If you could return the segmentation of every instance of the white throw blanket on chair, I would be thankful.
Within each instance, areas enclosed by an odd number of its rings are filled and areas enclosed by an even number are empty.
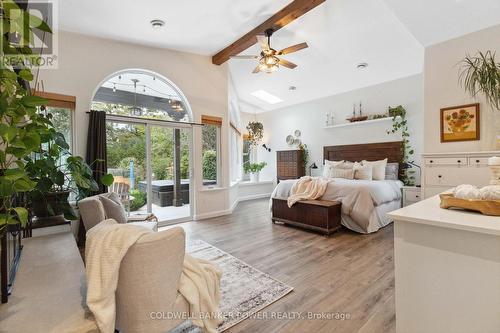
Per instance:
[[[291,188],[290,195],[287,200],[288,207],[291,207],[297,202],[301,200],[314,200],[322,197],[326,190],[328,183],[332,180],[327,178],[317,177],[304,176],[299,179]]]
[[[101,222],[87,232],[87,236],[85,254],[87,282],[87,304],[94,316],[101,333],[113,333],[115,328],[116,311],[115,294],[118,282],[120,264],[130,247],[136,243],[140,238],[153,231],[137,225],[118,224],[113,218]],[[222,274],[215,265],[205,260],[197,259],[185,253],[184,266],[179,285],[179,291],[190,304],[190,312],[195,314],[200,313],[219,313],[218,305],[220,300],[220,278]],[[205,328],[206,332],[213,333],[217,332],[217,328],[221,318],[205,316],[200,319],[194,317],[192,321],[196,325]]]

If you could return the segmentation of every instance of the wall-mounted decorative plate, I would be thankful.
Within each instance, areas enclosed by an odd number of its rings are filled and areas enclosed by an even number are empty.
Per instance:
[[[301,131],[299,130],[295,130],[294,133],[295,137],[297,137],[297,138],[301,136]]]
[[[288,135],[286,138],[286,143],[289,145],[293,145],[295,140],[293,136],[292,135]]]

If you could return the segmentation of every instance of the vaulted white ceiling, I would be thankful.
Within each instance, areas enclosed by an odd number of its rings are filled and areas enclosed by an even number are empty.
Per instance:
[[[238,95],[242,100],[266,110],[270,110],[419,73],[422,71],[424,47],[500,23],[500,0],[327,0],[326,2],[279,31],[273,37],[274,48],[278,49],[307,40],[309,48],[285,57],[299,65],[294,71],[283,68],[271,75],[250,73],[257,63],[247,60],[230,60],[230,70]],[[128,0],[65,0],[59,2],[60,10],[59,20],[61,29],[101,37],[207,55],[212,55],[232,42],[288,4],[292,0],[191,0],[187,1],[171,0],[150,0],[146,1]],[[272,105],[260,101],[250,94],[261,88],[281,98],[283,102]],[[154,19],[162,19],[167,23],[163,29],[153,30],[148,22]],[[358,62],[365,62],[370,65],[364,70],[355,69]],[[257,54],[259,50],[255,45],[243,53]],[[292,85],[298,88],[292,92],[288,88]]]

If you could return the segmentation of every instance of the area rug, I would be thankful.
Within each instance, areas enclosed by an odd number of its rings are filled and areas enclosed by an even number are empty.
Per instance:
[[[222,332],[238,323],[283,297],[293,290],[293,287],[285,284],[262,272],[229,254],[201,240],[193,240],[188,242],[186,252],[195,257],[211,261],[215,263],[223,272],[221,280],[221,297],[220,310],[224,315],[223,323],[218,327],[218,331]],[[178,333],[198,333],[203,331],[195,326],[190,321],[186,321],[171,332]]]

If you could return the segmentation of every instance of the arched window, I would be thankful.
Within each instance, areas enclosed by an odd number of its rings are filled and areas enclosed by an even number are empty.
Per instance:
[[[115,115],[128,116],[175,121],[180,122],[192,122],[192,114],[188,103],[180,90],[169,80],[153,72],[142,70],[125,70],[116,73],[104,80],[94,95],[91,108],[95,110],[105,111],[109,114]]]

